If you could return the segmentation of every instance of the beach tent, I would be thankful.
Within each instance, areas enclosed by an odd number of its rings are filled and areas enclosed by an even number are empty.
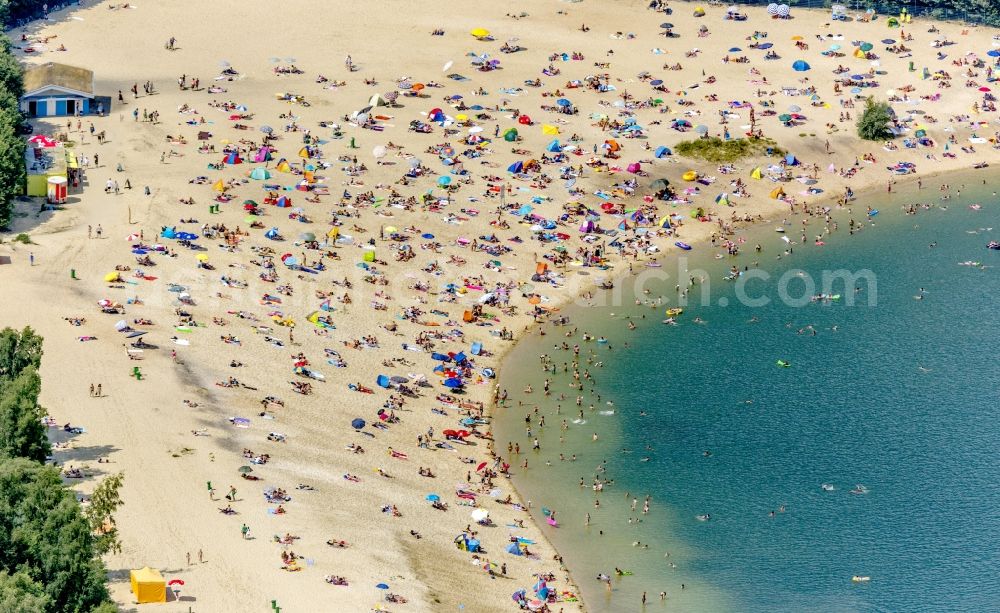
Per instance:
[[[441,108],[435,108],[428,112],[428,120],[435,122],[441,122],[445,121],[446,117]]]
[[[693,13],[694,18],[695,17],[703,17],[706,13],[704,8],[700,6],[696,7]]]
[[[135,597],[138,604],[157,602],[166,602],[166,583],[159,571],[148,567],[137,570],[130,570],[131,589]]]
[[[769,197],[772,199],[779,199],[786,194],[785,193],[782,187],[778,186],[770,192]]]
[[[556,135],[560,134],[559,127],[547,124],[542,124],[542,130],[543,134],[548,135]]]
[[[282,208],[286,208],[291,206],[291,200],[286,196],[281,196],[275,201],[275,206]]]
[[[261,167],[257,167],[252,170],[250,174],[250,178],[257,180],[266,180],[271,178],[270,172],[265,168]]]
[[[762,177],[762,172],[760,167],[758,166],[753,169],[750,174],[750,177],[754,179],[761,179]]]
[[[236,151],[230,151],[223,160],[225,164],[235,165],[243,163],[243,160],[241,159]]]
[[[517,161],[509,166],[507,170],[509,172],[517,174],[523,171],[524,165],[523,161]]]
[[[792,64],[793,70],[800,72],[807,71],[811,69],[810,65],[806,62],[802,60],[797,60]]]
[[[562,152],[562,147],[558,139],[557,139],[550,142],[546,147],[546,151],[556,153]]]
[[[715,202],[721,206],[730,206],[729,196],[728,193],[722,193],[716,197]]]
[[[672,151],[667,147],[661,145],[655,150],[654,155],[655,158],[661,158],[672,155]]]
[[[693,170],[689,170],[682,175],[682,179],[685,181],[695,181],[698,177],[698,173]]]
[[[518,132],[516,128],[510,128],[504,132],[503,137],[505,141],[510,142],[516,141],[518,136]]]
[[[270,161],[272,158],[271,153],[272,151],[270,147],[264,146],[259,149],[256,153],[254,159],[255,162],[263,162]]]
[[[378,94],[373,94],[368,102],[368,106],[372,108],[382,106],[388,106],[389,104],[386,99],[382,96]]]

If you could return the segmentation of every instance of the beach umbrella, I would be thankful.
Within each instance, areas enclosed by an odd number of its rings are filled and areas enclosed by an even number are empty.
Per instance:
[[[665,22],[660,24],[660,27],[664,29],[671,29],[675,27],[673,23]]]
[[[988,87],[984,86],[978,89],[978,91],[983,92],[989,92],[992,90]]]
[[[830,50],[835,51],[837,51],[841,49],[841,45],[837,44],[834,44],[830,45]]]
[[[788,114],[781,114],[783,115],[779,115],[778,119],[783,122],[788,122],[792,120],[792,116]]]
[[[793,70],[800,72],[810,70],[810,65],[806,62],[802,60],[797,60],[792,64]]]
[[[741,48],[737,47],[732,47],[734,48],[730,48],[729,51],[731,53],[741,52],[742,50]]]
[[[569,100],[564,98],[561,98],[556,101],[557,105],[561,107],[568,107],[572,106],[572,104]]]
[[[166,584],[169,586],[182,586],[186,583],[183,580],[179,579],[172,579]]]
[[[850,93],[855,94],[860,94],[862,90],[858,87],[855,87],[850,90]]]
[[[312,241],[316,240],[316,236],[314,233],[310,232],[306,232],[301,234],[300,233],[299,239],[305,241]]]
[[[762,50],[766,50],[769,49],[773,47],[773,43],[764,43],[760,45],[759,44],[758,49]]]
[[[380,159],[386,156],[387,152],[386,146],[381,145],[373,147],[372,154],[376,159]]]
[[[895,43],[896,42],[894,39],[890,39],[886,38],[888,39],[883,39],[880,41],[884,44],[890,45]]]
[[[791,105],[788,109],[789,112],[793,113],[797,113],[801,111],[801,108],[797,105]]]
[[[264,125],[259,128],[259,131],[265,134],[270,134],[273,132],[273,128],[269,126],[265,125]]]
[[[767,5],[766,10],[767,14],[773,16],[778,14],[779,5],[776,3],[771,3]]]
[[[487,518],[490,515],[486,509],[478,508],[474,510],[470,515],[473,520],[477,522],[481,521]]]
[[[694,128],[694,131],[700,134],[707,134],[709,130],[707,126],[703,125],[699,125]]]
[[[351,427],[356,430],[360,430],[364,428],[366,424],[365,420],[359,418],[355,418],[351,423]]]
[[[453,61],[448,61],[443,65],[442,70],[444,72],[448,71],[453,65]]]
[[[660,178],[653,181],[650,185],[651,188],[658,191],[665,189],[669,186],[670,183],[668,179],[664,178]]]
[[[239,467],[238,472],[239,472],[243,474],[248,474],[253,472],[253,468],[247,465],[246,465]]]
[[[438,185],[444,187],[450,185],[451,181],[451,177],[446,175],[439,177],[438,182],[437,180]]]
[[[433,494],[429,494],[424,498],[428,501],[434,502],[440,500],[440,496],[432,493]]]
[[[125,338],[135,338],[140,337],[148,333],[146,332],[148,331],[134,331],[125,336],[127,337]]]
[[[790,7],[786,4],[782,4],[778,6],[777,15],[781,17],[785,17],[789,16],[790,12]]]
[[[874,46],[871,43],[865,42],[860,45],[860,49],[864,52],[867,52],[872,50]]]
[[[375,586],[378,589],[384,590],[388,590],[389,586],[385,583],[380,583]]]
[[[1000,50],[995,50],[995,49],[987,52],[986,54],[991,57],[1000,57]]]
[[[478,39],[482,39],[490,36],[490,31],[484,28],[475,28],[469,33],[474,37]]]
[[[650,83],[653,86],[659,86],[663,84],[663,80],[659,79],[654,79],[656,80],[651,80]]]
[[[463,385],[462,381],[458,378],[453,377],[444,380],[443,385],[446,387],[453,388],[453,389],[462,387]]]

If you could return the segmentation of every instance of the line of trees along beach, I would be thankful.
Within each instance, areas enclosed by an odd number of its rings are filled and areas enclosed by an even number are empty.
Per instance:
[[[23,70],[12,53],[10,40],[0,36],[0,227],[6,227],[10,222],[13,212],[14,200],[23,192],[26,178],[25,153],[25,140],[19,129],[23,121],[18,105],[20,97],[23,93]]]
[[[117,493],[123,479],[121,474],[109,476],[96,488],[87,507],[83,509],[72,490],[65,486],[56,467],[45,464],[51,449],[43,419],[46,413],[39,404],[42,339],[30,328],[19,331],[8,328],[0,332],[0,611],[15,613],[111,613],[117,610],[109,598],[106,582],[106,571],[100,556],[119,547],[112,514],[121,503]]]

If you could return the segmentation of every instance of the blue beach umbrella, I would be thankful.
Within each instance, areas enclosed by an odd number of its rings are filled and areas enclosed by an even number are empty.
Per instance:
[[[807,71],[811,69],[810,65],[806,62],[802,60],[797,60],[792,64],[793,70],[800,72]]]
[[[1000,57],[1000,51],[994,49],[987,52],[987,55],[991,57]]]

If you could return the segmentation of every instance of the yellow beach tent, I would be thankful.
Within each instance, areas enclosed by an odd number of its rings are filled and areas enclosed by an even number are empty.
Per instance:
[[[157,602],[166,602],[166,583],[159,571],[148,567],[130,571],[131,588],[138,604]]]
[[[761,179],[762,177],[762,172],[760,167],[755,167],[752,171],[750,175],[751,179]]]
[[[682,179],[685,181],[695,181],[698,177],[698,173],[693,170],[689,170],[682,175]]]
[[[542,124],[542,130],[543,134],[548,135],[560,135],[560,130],[558,126],[551,125],[547,124]]]
[[[779,199],[786,194],[785,193],[782,187],[778,185],[778,187],[772,190],[769,195],[771,199]]]

